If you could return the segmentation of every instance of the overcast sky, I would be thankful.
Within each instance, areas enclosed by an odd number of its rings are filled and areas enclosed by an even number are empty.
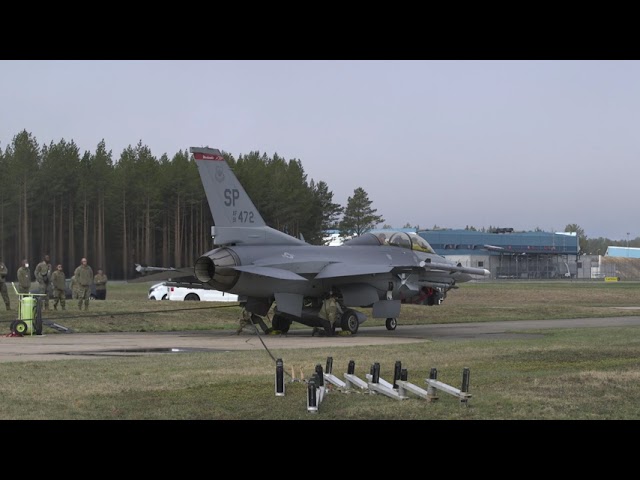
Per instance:
[[[300,160],[309,180],[325,181],[334,195],[334,201],[344,206],[357,187],[363,188],[386,223],[398,228],[408,223],[421,227],[511,227],[518,230],[562,231],[567,224],[579,224],[590,238],[602,236],[620,240],[640,236],[638,217],[640,174],[640,61],[90,61],[0,61],[0,66],[0,148],[4,149],[22,129],[31,133],[40,145],[73,140],[82,151],[94,151],[102,138],[116,161],[124,148],[142,141],[158,157],[197,145],[219,148],[236,156],[254,151]]]

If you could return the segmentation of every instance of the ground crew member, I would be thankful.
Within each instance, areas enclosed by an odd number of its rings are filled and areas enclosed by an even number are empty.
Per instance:
[[[335,291],[330,291],[328,297],[324,301],[318,315],[321,318],[329,322],[329,328],[325,330],[326,334],[333,335],[335,322],[341,316],[343,312],[337,300],[337,295]],[[314,327],[312,334],[320,333],[320,329],[318,327]]]
[[[255,331],[255,327],[253,325],[251,321],[251,313],[243,307],[239,321],[239,326],[236,332],[236,336],[243,332],[244,328],[250,326],[252,327],[252,332]]]
[[[17,270],[18,288],[18,293],[24,294],[28,294],[31,286],[31,274],[29,268],[29,264],[27,259],[23,259],[21,263],[21,267]]]
[[[61,264],[58,264],[55,272],[53,272],[51,281],[53,286],[54,295],[54,303],[53,301],[54,310],[58,310],[56,309],[59,302],[62,310],[65,310],[66,299],[65,292],[65,282],[66,278]]]
[[[76,268],[74,273],[75,279],[78,285],[77,289],[78,293],[78,306],[81,311],[82,307],[84,301],[84,311],[88,310],[90,292],[90,288],[94,277],[92,269],[88,264],[86,258],[81,258],[81,264]]]
[[[8,270],[5,264],[0,260],[0,293],[4,301],[7,310],[11,310],[10,305],[10,301],[6,285],[6,275],[8,274]]]
[[[40,286],[40,293],[45,294],[44,299],[44,306],[45,310],[49,310],[49,301],[50,285],[52,272],[52,268],[50,262],[50,258],[48,254],[45,254],[43,260],[36,266],[35,271],[35,276]]]
[[[70,287],[72,294],[73,299],[77,299],[78,297],[78,285],[74,274],[71,278]]]
[[[259,325],[265,333],[271,333],[272,329],[268,328],[261,317],[248,311],[245,307],[243,307],[241,315],[239,322],[239,326],[236,332],[237,336],[238,335],[243,332],[246,326],[248,332],[252,333],[256,333],[256,328],[255,324]]]
[[[96,286],[96,299],[105,300],[106,298],[106,291],[107,277],[100,268],[94,278],[94,282]]]

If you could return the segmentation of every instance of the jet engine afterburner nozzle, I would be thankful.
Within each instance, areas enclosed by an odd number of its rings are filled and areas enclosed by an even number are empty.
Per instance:
[[[213,288],[222,291],[229,291],[236,283],[239,277],[240,273],[233,269],[233,267],[241,265],[237,256],[230,248],[223,247],[207,252],[196,260],[194,268],[194,276],[201,282],[208,284]]]

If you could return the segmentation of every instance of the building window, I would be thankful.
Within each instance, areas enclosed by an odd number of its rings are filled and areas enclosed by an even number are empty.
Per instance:
[[[478,261],[478,265],[476,266],[480,267],[484,267],[484,262],[482,261]]]

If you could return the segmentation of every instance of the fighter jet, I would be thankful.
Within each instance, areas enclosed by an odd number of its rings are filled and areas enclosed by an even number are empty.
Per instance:
[[[436,254],[426,240],[416,234],[402,232],[375,235],[370,232],[356,237],[339,246],[316,246],[267,226],[265,222],[219,150],[207,147],[191,147],[190,152],[196,162],[215,224],[211,229],[214,249],[203,254],[196,261],[192,272],[198,281],[214,289],[236,294],[248,312],[265,317],[274,305],[272,328],[287,333],[293,321],[323,330],[334,335],[336,327],[354,335],[367,316],[354,308],[371,309],[372,318],[385,318],[387,330],[395,330],[402,304],[440,305],[450,289],[477,276],[490,275],[487,269],[464,267]],[[333,326],[319,315],[323,301],[330,293],[336,296],[343,313]]]

